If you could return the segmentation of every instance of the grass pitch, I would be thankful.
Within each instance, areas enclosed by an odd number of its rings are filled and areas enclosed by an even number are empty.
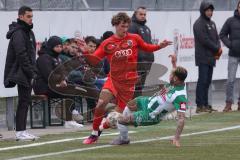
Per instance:
[[[240,160],[240,128],[218,132],[188,136],[182,137],[181,142],[182,148],[176,148],[169,143],[169,139],[161,140],[154,140],[150,142],[141,142],[141,141],[155,138],[171,136],[175,134],[176,123],[175,120],[163,121],[159,124],[154,126],[142,127],[135,128],[131,126],[130,130],[137,132],[130,134],[131,140],[133,144],[122,146],[112,146],[108,145],[111,140],[117,136],[104,136],[100,138],[97,144],[91,145],[83,145],[81,139],[69,141],[26,148],[22,148],[0,151],[0,160],[9,159],[14,159],[19,160],[26,158],[26,159],[47,160],[128,160],[151,160],[155,159],[166,160],[226,160]],[[240,125],[240,112],[234,112],[230,113],[216,113],[194,116],[191,121],[187,118],[183,134],[200,132]],[[0,141],[0,148],[25,145],[30,144],[38,144],[38,143],[69,138],[76,138],[88,136],[88,133],[79,131],[81,132],[68,133],[59,135],[47,135],[42,137],[37,141],[31,142]],[[43,154],[47,154],[50,153],[50,155],[42,157]],[[70,150],[73,153],[63,153]],[[116,130],[108,130],[111,132],[116,132]],[[41,156],[38,158],[35,156],[37,155]]]

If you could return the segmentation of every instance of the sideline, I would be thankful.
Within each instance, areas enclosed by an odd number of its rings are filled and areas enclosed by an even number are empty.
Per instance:
[[[100,145],[102,146],[97,146],[86,148],[82,148],[78,149],[70,150],[59,152],[55,152],[44,154],[35,155],[22,157],[10,159],[7,160],[25,160],[39,158],[51,156],[55,156],[63,154],[78,152],[81,152],[86,151],[99,149],[111,147],[115,147],[112,145]],[[236,125],[238,126],[235,126],[224,128],[212,130],[197,132],[185,134],[182,134],[181,137],[185,137],[195,135],[199,135],[211,133],[226,131],[230,130],[239,129],[240,127],[240,125]],[[173,138],[173,136],[167,136],[165,137],[161,137],[149,139],[142,140],[136,141],[131,142],[131,144],[145,143],[148,142],[163,140],[167,140]]]
[[[43,142],[35,143],[24,145],[20,145],[8,147],[0,148],[0,152],[3,151],[18,149],[33,147],[45,145],[50,144],[52,144],[66,142],[77,140],[82,140],[87,138],[89,136],[84,136],[86,137],[72,138],[71,138],[56,140]],[[117,132],[115,133],[102,134],[101,137],[106,136],[112,136],[120,134]],[[135,131],[131,131],[128,133],[136,133]]]

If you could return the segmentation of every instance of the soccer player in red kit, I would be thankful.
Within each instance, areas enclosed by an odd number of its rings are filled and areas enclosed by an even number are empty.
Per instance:
[[[89,63],[93,65],[96,65],[106,56],[110,64],[110,72],[107,80],[104,85],[99,97],[97,105],[95,109],[93,121],[93,129],[92,133],[88,138],[83,141],[84,144],[90,144],[95,143],[100,135],[99,127],[106,111],[106,105],[115,98],[117,104],[116,111],[122,113],[125,107],[127,102],[133,99],[134,93],[135,85],[138,79],[137,70],[137,63],[138,49],[140,49],[149,52],[153,52],[172,44],[172,42],[165,40],[158,45],[149,44],[145,43],[139,35],[135,34],[131,34],[127,32],[131,19],[126,13],[121,12],[114,16],[113,17],[111,23],[115,27],[116,31],[114,35],[102,42],[96,51],[92,55],[88,54],[86,46],[82,48],[83,52],[85,55]],[[102,127],[104,128],[108,128],[107,124]]]

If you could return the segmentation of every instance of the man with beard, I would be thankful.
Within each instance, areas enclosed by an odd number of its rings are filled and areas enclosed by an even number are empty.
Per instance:
[[[30,105],[32,86],[33,79],[36,77],[36,71],[35,67],[36,59],[36,43],[34,34],[32,30],[33,26],[33,21],[32,23],[33,15],[32,9],[26,6],[22,6],[18,11],[18,17],[17,22],[13,22],[9,26],[9,30],[6,37],[10,40],[9,42],[6,61],[4,73],[4,86],[7,88],[14,88],[17,84],[18,96],[18,104],[16,114],[16,140],[33,140],[37,138],[37,137],[27,132],[26,129],[27,118],[28,106]]]
[[[147,10],[146,7],[142,6],[136,9],[132,17],[132,21],[129,28],[129,33],[137,34],[147,43],[152,44],[151,30],[150,29],[146,24],[147,20],[146,19]],[[142,50],[139,50],[138,57],[138,66],[137,64],[138,75],[140,76],[140,80],[137,84],[135,88],[135,96],[141,96],[142,94],[142,90],[144,87],[144,83],[145,85],[146,78],[151,68],[152,64],[154,61],[154,55]]]
[[[213,12],[214,8],[213,4],[209,2],[204,1],[201,3],[200,10],[200,17],[196,20],[194,24],[193,29],[195,44],[195,61],[196,65],[198,68],[198,79],[196,91],[196,100],[197,108],[196,113],[205,112],[210,112],[215,111],[209,103],[208,100],[208,92],[210,85],[212,81],[213,69],[216,64],[216,60],[219,59],[220,55],[221,55],[222,51],[216,25],[211,19]]]
[[[176,66],[176,55],[170,55],[173,67],[172,71],[169,78],[170,83],[164,84],[160,91],[156,93],[151,97],[145,96],[140,96],[128,102],[122,114],[117,117],[118,121],[118,128],[120,132],[120,136],[111,143],[114,145],[118,145],[129,144],[130,141],[128,137],[128,129],[127,125],[142,126],[146,126],[151,125],[158,124],[165,115],[174,111],[177,110],[177,126],[174,138],[172,140],[173,145],[180,148],[180,136],[184,127],[185,118],[185,114],[187,107],[187,93],[185,85],[185,80],[187,76],[187,71],[184,67]]]
[[[151,53],[166,47],[172,44],[172,42],[165,40],[159,44],[154,45],[152,44],[145,43],[139,35],[135,34],[131,34],[127,32],[131,21],[129,16],[123,12],[119,12],[118,14],[114,15],[111,22],[114,27],[116,31],[114,35],[103,41],[96,51],[92,54],[89,54],[89,48],[86,46],[82,48],[82,50],[88,61],[91,65],[97,65],[106,56],[110,64],[110,72],[101,92],[95,109],[93,123],[93,129],[92,133],[88,138],[83,141],[84,144],[92,144],[96,142],[101,133],[99,127],[106,112],[106,106],[110,101],[115,100],[118,106],[116,110],[121,113],[124,109],[126,105],[126,103],[132,99],[134,94],[135,86],[138,79],[137,71],[137,61],[138,49],[142,49]],[[102,128],[106,129],[110,126],[104,124]]]

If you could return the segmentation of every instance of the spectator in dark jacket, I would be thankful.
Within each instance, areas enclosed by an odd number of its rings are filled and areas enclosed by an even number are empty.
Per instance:
[[[129,28],[129,32],[132,33],[140,35],[144,41],[150,44],[152,44],[151,30],[149,28],[146,24],[147,20],[146,19],[147,8],[142,6],[137,8],[132,17],[132,21],[130,26]],[[139,50],[138,57],[138,73],[140,77],[140,81],[139,82],[136,86],[135,90],[136,90],[135,95],[136,97],[142,95],[142,90],[144,86],[147,75],[149,72],[154,61],[154,54],[150,54],[141,50]]]
[[[59,57],[59,55],[62,51],[62,39],[56,36],[52,36],[52,38],[51,36],[47,42],[46,47],[47,48],[41,48],[46,52],[39,56],[37,60],[37,64],[38,74],[36,79],[34,82],[34,90],[35,94],[42,94],[46,95],[51,98],[67,98],[67,99],[71,98],[70,96],[66,96],[56,92],[51,89],[56,87],[49,87],[50,85],[54,86],[58,85],[63,88],[68,86],[66,81],[65,80],[66,74],[63,70],[62,73],[54,73],[53,79],[50,78],[50,76],[54,70],[54,69],[60,65],[61,65],[61,61]],[[73,119],[72,114],[76,114],[72,112],[73,110],[71,100],[65,100],[65,116],[66,114],[65,123],[65,127],[68,128],[80,128],[83,126],[71,120]],[[78,113],[77,114],[77,115],[81,116]]]
[[[240,63],[240,2],[239,0],[237,7],[237,8],[234,12],[234,16],[231,17],[227,19],[222,28],[220,33],[220,37],[223,42],[229,49],[228,69],[228,76],[226,88],[226,105],[223,111],[227,112],[232,110],[231,106],[234,102],[234,85],[236,78],[236,73],[238,66]],[[240,96],[239,94],[238,103],[238,111],[240,111]]]
[[[35,37],[32,30],[33,26],[32,19],[33,16],[32,9],[26,6],[22,6],[18,11],[18,17],[17,22],[13,22],[9,26],[9,30],[6,37],[10,40],[8,47],[7,55],[4,73],[4,86],[7,88],[11,88],[17,85],[18,95],[18,104],[16,114],[16,140],[32,140],[38,137],[31,134],[26,131],[26,127],[28,107],[30,103],[32,87],[31,88],[31,83],[35,76],[36,75],[35,70],[35,64],[36,52],[35,54],[36,46]]]
[[[60,38],[56,36],[51,36],[47,42],[46,47],[47,48],[43,47],[41,48],[40,52],[44,52],[43,54],[39,55],[39,56],[37,60],[37,67],[38,73],[36,79],[34,83],[34,90],[35,94],[42,94],[46,95],[50,97],[61,97],[61,96],[50,89],[48,83],[50,74],[61,62],[58,56],[59,56],[59,52],[60,54],[62,50],[62,42]],[[65,80],[63,75],[61,79],[55,84],[59,83],[63,85],[62,86],[63,88],[66,84]],[[44,49],[46,51],[41,51]]]
[[[217,55],[221,52],[221,48],[219,39],[215,23],[211,20],[214,8],[213,4],[203,1],[201,4],[200,8],[200,12],[201,14],[194,24],[193,28],[195,41],[195,58],[196,66],[198,66],[198,70],[199,74],[196,91],[196,100],[197,108],[196,113],[203,112],[209,112],[214,111],[208,102],[208,91],[212,80],[213,68],[214,67],[216,63],[216,59],[218,59]]]

